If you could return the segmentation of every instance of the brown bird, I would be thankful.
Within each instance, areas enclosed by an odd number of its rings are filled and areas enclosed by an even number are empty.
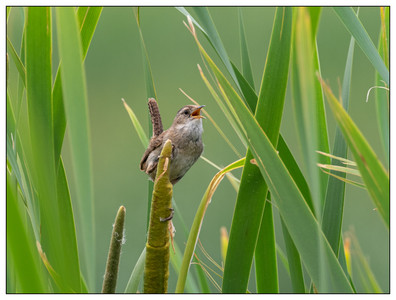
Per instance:
[[[172,143],[172,153],[169,167],[169,175],[170,181],[174,186],[185,174],[197,160],[203,152],[202,133],[203,132],[202,121],[203,116],[199,113],[204,106],[190,105],[185,106],[178,111],[170,128],[163,131],[162,123],[157,103],[154,98],[150,98],[148,104],[151,116],[151,120],[153,125],[153,135],[140,163],[140,169],[148,174],[151,180],[155,180],[158,161],[163,146],[166,140],[170,139]]]

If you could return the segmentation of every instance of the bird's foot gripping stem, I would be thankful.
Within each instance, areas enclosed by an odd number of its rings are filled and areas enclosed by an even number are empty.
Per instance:
[[[171,212],[169,216],[165,218],[161,218],[160,216],[160,222],[164,222],[172,220],[174,214],[174,210],[173,208],[169,208],[169,209]]]

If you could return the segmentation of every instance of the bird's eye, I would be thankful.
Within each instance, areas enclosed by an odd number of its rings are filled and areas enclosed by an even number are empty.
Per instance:
[[[188,115],[189,114],[188,110],[185,110],[183,113],[186,115]]]

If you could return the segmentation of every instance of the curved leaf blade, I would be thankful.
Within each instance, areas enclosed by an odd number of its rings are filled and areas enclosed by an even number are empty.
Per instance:
[[[389,87],[389,71],[377,50],[374,44],[370,38],[364,27],[358,18],[352,7],[333,7],[333,9],[344,25],[348,31],[352,34],[355,39],[357,43],[385,82]]]
[[[349,282],[336,258],[323,233],[317,221],[306,203],[297,187],[268,138],[244,103],[208,55],[195,37],[200,51],[214,73],[219,82],[219,86],[222,90],[224,99],[233,111],[238,111],[238,115],[239,121],[245,130],[246,138],[262,174],[270,189],[274,202],[278,209],[309,273],[319,292],[325,293],[328,292],[353,292]],[[208,83],[202,72],[201,74],[206,84]],[[317,254],[320,252],[323,254],[321,260]]]
[[[192,225],[186,245],[181,266],[177,283],[175,293],[183,293],[186,282],[188,271],[191,263],[198,239],[199,234],[207,207],[209,204],[214,193],[221,181],[224,177],[226,173],[238,168],[242,167],[245,161],[245,157],[229,165],[220,171],[214,176],[209,185],[203,197],[199,206]]]
[[[87,272],[88,287],[94,290],[95,258],[95,243],[93,191],[90,134],[88,115],[88,107],[85,76],[85,71],[83,65],[83,54],[77,17],[72,7],[57,7],[56,10],[57,29],[60,59],[62,60],[61,75],[63,95],[63,102],[68,123],[71,148],[72,163],[74,170],[76,190],[77,192],[76,202],[82,215],[83,225],[81,230],[84,241],[84,249]]]
[[[257,166],[251,163],[253,156],[250,150],[248,150],[243,171],[231,228],[223,281],[222,291],[226,293],[240,293],[246,291],[254,252],[256,257],[257,292],[278,292],[276,255],[275,254],[275,245],[273,236],[272,207],[265,208],[268,188]],[[272,144],[277,144],[283,108],[284,98],[286,91],[291,43],[292,8],[278,8],[275,14],[270,44],[260,90],[259,98],[256,108],[255,117],[257,121],[270,137]],[[260,227],[261,222],[266,224],[267,228]],[[266,220],[262,220],[264,214]],[[239,242],[243,239],[244,243]]]
[[[328,176],[319,170],[316,165],[317,162],[328,164],[330,160],[326,157],[319,156],[316,152],[318,150],[329,153],[326,118],[324,108],[324,101],[321,87],[315,73],[320,72],[319,62],[316,44],[316,36],[312,33],[316,31],[317,24],[319,16],[312,20],[311,17],[316,10],[310,10],[305,7],[299,7],[294,9],[295,17],[291,75],[292,97],[294,108],[297,132],[299,139],[307,174],[307,181],[311,190],[315,216],[320,220],[326,189]]]
[[[370,194],[375,205],[380,213],[383,220],[387,228],[389,229],[390,216],[389,213],[389,176],[385,169],[372,149],[358,128],[324,81],[322,81],[322,85],[324,88],[328,101],[339,126],[347,143],[353,154],[359,170],[365,184]]]

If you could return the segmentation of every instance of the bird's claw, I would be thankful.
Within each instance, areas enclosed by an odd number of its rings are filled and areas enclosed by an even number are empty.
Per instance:
[[[171,212],[169,216],[165,218],[161,218],[160,216],[160,222],[164,222],[172,220],[174,214],[174,210],[173,208],[169,208],[169,209]]]

